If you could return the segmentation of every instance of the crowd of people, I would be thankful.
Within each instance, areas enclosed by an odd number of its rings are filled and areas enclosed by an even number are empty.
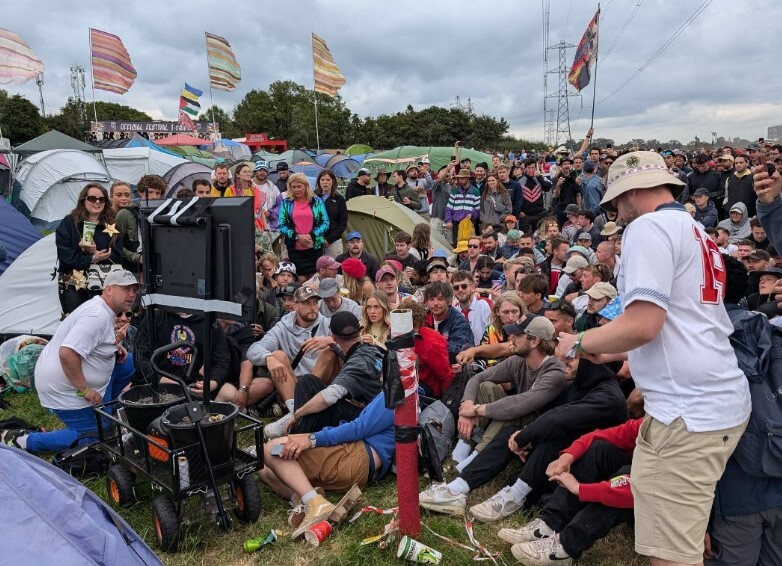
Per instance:
[[[462,383],[452,456],[459,474],[449,482],[431,484],[419,495],[422,508],[493,522],[542,504],[536,520],[498,533],[522,564],[570,564],[619,523],[634,522],[636,550],[656,564],[761,565],[782,563],[782,467],[779,421],[782,276],[782,209],[779,146],[752,146],[688,155],[672,150],[620,152],[591,145],[592,130],[573,156],[562,146],[541,159],[494,156],[491,165],[458,158],[434,172],[428,160],[394,171],[360,169],[342,196],[333,172],[321,171],[313,188],[306,177],[278,164],[279,181],[269,182],[266,162],[236,168],[232,179],[225,164],[216,165],[213,179],[199,179],[179,197],[254,198],[257,280],[256,319],[245,324],[221,319],[211,331],[210,382],[205,385],[201,347],[192,380],[195,392],[248,409],[275,394],[278,418],[264,427],[266,465],[259,478],[293,505],[290,518],[294,539],[335,510],[323,490],[344,490],[382,480],[392,468],[394,453],[393,410],[387,409],[381,384],[393,310],[412,311],[420,395],[435,400]],[[157,346],[184,339],[203,344],[205,329],[200,315],[168,311],[153,318],[134,311],[143,258],[138,209],[126,183],[87,185],[56,233],[64,321],[39,360],[35,378],[42,406],[53,409],[66,426],[66,432],[11,431],[3,440],[33,452],[70,445],[91,429],[84,413],[128,384],[151,380],[146,360]],[[367,249],[361,232],[347,232],[347,199],[369,194],[391,199],[422,216],[412,233],[397,231],[392,249],[377,257]],[[495,479],[511,462],[521,466],[492,497],[467,507],[469,492]],[[160,197],[167,188],[162,178],[147,174],[135,187],[141,199]],[[191,360],[188,351],[173,351],[160,366],[175,373]],[[433,232],[452,244],[449,250],[432,245]]]

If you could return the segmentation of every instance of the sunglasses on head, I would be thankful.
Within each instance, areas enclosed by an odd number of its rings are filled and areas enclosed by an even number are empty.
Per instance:
[[[91,195],[86,197],[85,196],[85,200],[91,203],[104,203],[106,202],[106,198],[102,196],[98,197],[98,196]]]

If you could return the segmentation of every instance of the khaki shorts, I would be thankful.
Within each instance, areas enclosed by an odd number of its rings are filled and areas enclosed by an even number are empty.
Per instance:
[[[747,423],[726,430],[694,433],[688,432],[682,418],[677,418],[668,426],[647,415],[639,431],[632,463],[632,488],[635,512],[635,550],[640,554],[686,564],[701,564],[704,547],[704,537],[712,506],[716,484],[724,472],[725,466],[745,428]]]
[[[356,483],[361,489],[367,484],[369,472],[369,457],[364,441],[358,441],[331,447],[317,447],[305,451],[296,459],[313,486],[332,491],[347,491]]]

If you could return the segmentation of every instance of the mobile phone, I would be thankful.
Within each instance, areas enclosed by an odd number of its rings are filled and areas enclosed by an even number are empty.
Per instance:
[[[454,155],[453,154],[450,158],[451,161],[455,161],[456,160],[456,156]]]
[[[285,445],[281,444],[277,444],[273,446],[272,447],[270,451],[271,455],[280,457],[284,446]]]
[[[757,139],[759,144],[763,144],[765,142],[765,138],[761,137]]]

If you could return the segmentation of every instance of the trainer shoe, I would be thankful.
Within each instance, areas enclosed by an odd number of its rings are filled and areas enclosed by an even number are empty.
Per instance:
[[[267,441],[287,435],[287,426],[293,415],[292,413],[288,413],[278,420],[263,427],[264,440]]]
[[[511,486],[506,486],[501,490],[487,500],[470,508],[471,514],[477,519],[482,522],[490,522],[497,521],[506,517],[521,509],[522,505],[516,503],[512,495]]]
[[[572,559],[563,548],[559,540],[559,536],[556,535],[551,537],[535,541],[514,544],[511,548],[512,555],[522,564],[526,566],[549,566],[553,565],[562,566],[572,566]]]
[[[446,483],[433,483],[425,490],[419,494],[419,503],[421,507],[436,512],[455,515],[463,515],[466,507],[466,494],[455,494],[451,492]]]
[[[25,429],[7,429],[0,432],[0,443],[6,444],[14,447],[19,449],[23,449],[17,440],[21,437],[28,435],[33,432],[37,432],[35,430]]]
[[[299,527],[303,521],[306,514],[306,506],[301,501],[298,495],[294,494],[293,508],[288,510],[288,525],[295,529]],[[315,490],[318,494],[325,497],[325,492],[322,487],[316,487]]]
[[[322,521],[326,520],[336,507],[328,501],[321,494],[316,494],[306,505],[306,510],[304,518],[298,528],[292,533],[291,538],[296,539],[302,536],[312,526]]]
[[[501,539],[512,544],[535,541],[551,537],[556,534],[542,519],[538,518],[516,529],[504,528],[499,531],[498,536]]]

